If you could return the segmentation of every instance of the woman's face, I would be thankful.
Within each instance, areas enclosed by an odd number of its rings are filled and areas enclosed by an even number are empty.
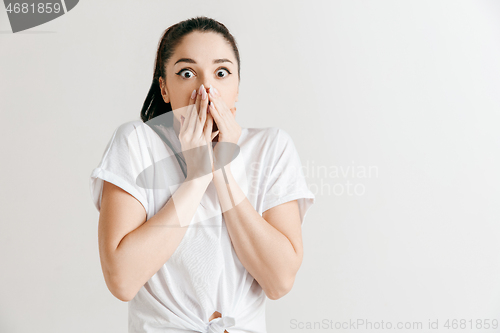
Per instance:
[[[185,117],[191,94],[193,90],[199,91],[199,87],[203,84],[208,94],[210,85],[218,90],[225,103],[235,113],[234,105],[238,98],[239,87],[238,64],[230,44],[219,34],[212,32],[201,32],[195,31],[185,36],[174,52],[172,56],[166,64],[166,85],[160,77],[160,85],[163,97],[166,103],[171,103],[174,114],[174,130],[179,133],[181,114]]]

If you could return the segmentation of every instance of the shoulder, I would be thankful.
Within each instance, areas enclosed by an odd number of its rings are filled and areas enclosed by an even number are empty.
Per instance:
[[[144,125],[146,125],[140,120],[131,120],[133,121],[128,121],[118,126],[115,131],[116,135],[123,136],[127,137],[131,133],[142,127]]]
[[[113,140],[127,145],[136,145],[141,146],[151,141],[156,134],[148,125],[141,120],[134,120],[123,123],[116,128],[113,134]]]
[[[133,121],[128,121],[121,124],[115,128],[106,150],[110,149],[117,152],[120,152],[120,154],[127,154],[132,150],[136,151],[140,150],[143,145],[144,147],[145,137],[141,132],[145,132],[143,127],[144,123],[140,120],[131,120]]]

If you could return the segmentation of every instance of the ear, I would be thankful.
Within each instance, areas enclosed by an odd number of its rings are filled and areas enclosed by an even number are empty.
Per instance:
[[[168,92],[166,89],[165,81],[160,77],[159,79],[159,83],[162,96],[165,102],[165,103],[169,103],[170,101],[169,97]]]

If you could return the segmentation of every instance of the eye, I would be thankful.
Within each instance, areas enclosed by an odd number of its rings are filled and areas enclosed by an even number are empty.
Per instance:
[[[188,79],[194,76],[193,71],[190,69],[185,68],[176,73],[176,74],[184,78],[184,79]],[[227,68],[224,67],[217,70],[216,74],[218,78],[224,78],[229,75],[232,74]],[[226,75],[224,75],[224,70],[226,73]],[[187,73],[187,75],[183,75],[186,73]]]
[[[232,73],[226,68],[222,68],[218,70],[216,76],[217,74],[217,77],[223,78],[229,75],[230,74]],[[229,74],[222,76],[218,73],[223,73],[223,71],[225,71]]]
[[[187,69],[183,69],[177,73],[175,74],[178,75],[184,78],[188,79],[192,77],[193,75],[191,70]],[[183,73],[191,73],[191,75],[187,76],[183,75]]]

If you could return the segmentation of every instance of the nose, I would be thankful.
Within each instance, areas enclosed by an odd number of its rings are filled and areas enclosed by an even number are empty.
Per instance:
[[[208,80],[204,80],[203,82],[202,80],[202,84],[208,95],[210,92],[210,87],[212,83]],[[201,85],[197,88],[200,89]]]

